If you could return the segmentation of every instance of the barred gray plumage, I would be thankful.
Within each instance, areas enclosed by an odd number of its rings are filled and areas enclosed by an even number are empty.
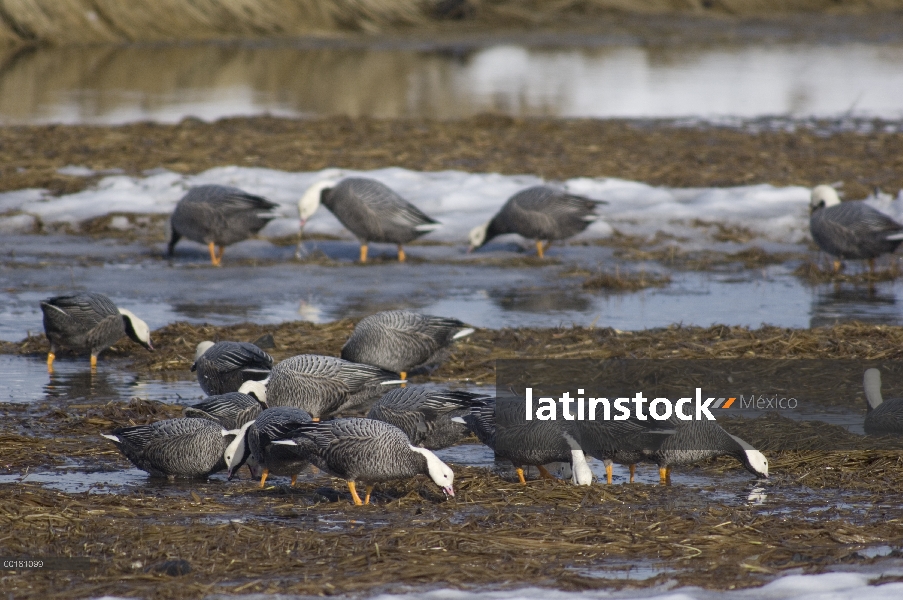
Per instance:
[[[600,217],[595,213],[595,207],[606,202],[591,199],[546,186],[536,186],[521,191],[512,196],[489,222],[474,228],[470,233],[470,249],[474,250],[481,247],[494,238],[502,234],[516,233],[529,240],[536,240],[538,257],[542,258],[548,246],[543,247],[543,241],[549,242],[566,239],[579,233]]]
[[[387,186],[375,180],[363,178],[347,178],[337,183],[329,181],[319,182],[310,187],[299,201],[299,211],[302,228],[307,219],[313,214],[321,203],[328,208],[345,227],[358,238],[361,244],[360,261],[367,262],[367,247],[370,242],[397,244],[399,261],[405,261],[403,245],[439,227],[439,223],[426,215]]]
[[[412,446],[404,432],[392,425],[376,420],[361,418],[346,418],[302,425],[285,443],[305,444],[312,443],[316,449],[314,459],[317,466],[336,476],[346,480],[355,504],[368,504],[373,484],[426,474],[450,496],[454,496],[452,470],[429,450]],[[367,487],[365,501],[361,501],[356,491],[355,481],[364,482]]]
[[[673,431],[655,430],[636,420],[619,421],[592,420],[576,421],[564,421],[563,426],[586,454],[603,461],[605,467],[607,483],[612,484],[612,468],[614,463],[630,465],[630,481],[633,482],[636,464],[648,460],[649,455],[660,448],[662,444]]]
[[[393,425],[404,431],[413,445],[433,450],[441,449],[454,445],[470,434],[467,425],[451,420],[456,417],[462,418],[470,412],[470,402],[481,395],[463,391],[441,390],[410,386],[392,390],[375,402],[366,418],[379,420]]]
[[[342,348],[341,358],[349,361],[371,365],[399,373],[404,377],[409,373],[428,369],[436,366],[446,359],[450,352],[449,348],[453,342],[473,333],[474,329],[456,319],[427,315],[407,310],[393,310],[373,314],[360,321]]]
[[[131,339],[149,350],[153,350],[150,338],[150,330],[146,323],[128,310],[118,308],[106,295],[88,292],[73,295],[52,297],[40,303],[45,333],[51,345],[47,361],[48,369],[52,371],[52,364],[59,349],[65,347],[77,352],[90,352],[91,366],[95,368],[98,355],[126,335]]]
[[[883,254],[893,253],[903,242],[903,225],[862,201],[853,201],[841,202],[835,190],[828,185],[819,185],[812,189],[810,204],[810,231],[813,239],[823,251],[838,258],[871,261]],[[835,270],[839,269],[839,263],[835,263]]]
[[[579,485],[589,485],[592,481],[592,472],[585,459],[585,454],[577,442],[564,428],[559,421],[525,420],[524,399],[515,397],[481,398],[471,401],[471,416],[463,418],[480,440],[494,450],[497,458],[509,459],[514,465],[520,482],[526,484],[523,466],[536,466],[543,478],[555,479],[543,465],[558,462],[564,462],[572,464],[572,482]]]
[[[246,457],[240,452],[236,455],[229,455],[230,446],[236,446],[237,431],[227,431],[217,423],[208,419],[188,418],[176,418],[145,425],[115,429],[111,434],[101,434],[106,438],[114,442],[119,450],[137,467],[153,476],[176,477],[202,477],[227,468],[237,469]],[[233,462],[230,468],[228,461]]]
[[[903,398],[895,398],[884,400],[881,393],[881,375],[879,370],[873,368],[866,371],[864,377],[864,385],[867,402],[867,414],[864,421],[864,432],[869,435],[903,435]]]
[[[264,410],[248,428],[246,433],[250,454],[263,469],[259,487],[264,487],[268,475],[291,476],[291,486],[295,485],[298,474],[310,464],[310,453],[314,451],[313,444],[292,446],[271,444],[276,440],[284,439],[303,424],[313,422],[310,414],[303,410],[290,407],[275,407]]]
[[[646,459],[659,465],[660,483],[670,484],[671,466],[692,464],[719,456],[731,456],[737,459],[748,471],[761,478],[768,478],[768,461],[762,453],[740,438],[730,434],[714,422],[693,420],[681,423],[673,429],[673,435],[667,436],[657,450],[646,452]]]
[[[215,266],[219,266],[226,246],[246,239],[257,233],[271,220],[279,216],[272,212],[278,205],[262,197],[247,193],[237,188],[218,185],[202,185],[190,189],[177,205],[171,217],[171,236],[168,245],[168,255],[173,256],[175,246],[181,237],[207,245],[211,256],[211,263]],[[219,246],[218,253],[215,246]]]
[[[213,343],[208,341],[198,344],[195,361],[191,368],[192,373],[196,371],[199,384],[207,395],[217,395],[236,391],[248,380],[260,381],[267,378],[273,365],[273,358],[254,344],[244,342],[224,341]]]
[[[184,408],[184,416],[191,418],[204,418],[218,422],[222,427],[228,430],[238,429],[243,425],[256,419],[261,412],[267,408],[265,398],[260,398],[255,394],[247,393],[250,386],[242,386],[242,391],[211,396],[202,402]]]
[[[373,366],[351,362],[339,358],[317,355],[298,355],[287,359],[275,365],[271,372],[267,385],[267,401],[269,406],[289,406],[305,410],[315,419],[326,417],[338,412],[364,408],[385,393],[387,385],[402,383],[398,374]]]

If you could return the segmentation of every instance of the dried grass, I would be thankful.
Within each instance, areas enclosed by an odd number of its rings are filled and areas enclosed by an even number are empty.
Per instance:
[[[821,263],[808,259],[794,270],[794,275],[806,283],[812,285],[833,283],[871,284],[896,280],[901,274],[898,260],[894,259],[884,268],[876,268],[874,272],[868,270],[866,264],[862,261],[857,261],[863,263],[857,272],[846,273],[843,268],[837,272],[833,271],[833,262],[829,259]]]
[[[631,292],[653,287],[664,287],[670,284],[672,278],[666,274],[647,273],[643,270],[637,273],[631,272],[622,272],[617,266],[614,273],[606,272],[600,272],[584,280],[582,287],[588,290],[602,290],[612,292]]]

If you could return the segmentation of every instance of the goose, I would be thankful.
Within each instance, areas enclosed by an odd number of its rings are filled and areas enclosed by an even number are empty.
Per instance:
[[[184,408],[183,412],[186,418],[205,418],[217,422],[224,428],[228,430],[238,429],[246,423],[254,421],[261,412],[267,408],[265,386],[259,381],[248,381],[236,392],[210,396],[202,402]]]
[[[41,302],[44,329],[51,346],[47,359],[48,371],[53,372],[53,362],[60,347],[66,347],[79,352],[89,352],[91,369],[96,369],[98,355],[126,335],[135,342],[149,350],[153,350],[150,335],[150,330],[146,323],[129,310],[119,308],[104,294],[87,292],[72,295],[52,297]]]
[[[242,241],[256,234],[272,220],[279,216],[273,211],[279,205],[262,197],[250,194],[238,188],[219,185],[204,185],[191,188],[178,203],[170,219],[171,235],[168,245],[168,255],[173,256],[176,243],[183,237],[208,246],[212,266],[220,266],[226,246]]]
[[[502,398],[482,398],[471,401],[470,415],[461,418],[482,442],[494,450],[497,457],[509,460],[513,463],[520,483],[526,485],[523,466],[536,466],[543,478],[555,479],[544,464],[566,462],[572,465],[572,482],[576,485],[588,485],[592,483],[593,475],[580,444],[556,421],[525,421],[524,399],[506,397]]]
[[[864,432],[869,435],[898,435],[903,434],[903,399],[899,398],[883,400],[881,392],[881,375],[879,369],[871,368],[864,373],[864,385],[867,402],[867,414],[864,421]]]
[[[571,237],[583,231],[593,222],[600,218],[594,211],[597,204],[606,204],[605,201],[591,199],[546,186],[534,186],[517,193],[510,198],[490,221],[471,230],[469,235],[470,251],[478,249],[497,236],[512,233],[516,233],[527,239],[536,240],[537,256],[542,259],[552,241],[561,240]]]
[[[472,334],[476,330],[456,319],[427,315],[407,310],[392,310],[374,314],[364,318],[356,326],[341,350],[342,358],[349,361],[371,365],[399,373],[404,380],[410,372],[437,366],[445,360],[450,352],[449,348],[453,342]]]
[[[391,390],[374,403],[366,417],[391,424],[404,431],[413,445],[433,450],[438,450],[454,445],[469,435],[470,431],[466,425],[458,421],[453,421],[453,417],[462,417],[470,412],[470,401],[477,399],[481,395],[462,391],[441,390],[419,387],[408,387]]]
[[[673,431],[652,429],[642,422],[633,420],[622,421],[586,420],[584,421],[564,421],[564,427],[586,454],[602,461],[605,468],[607,483],[612,484],[614,463],[629,465],[630,472],[630,483],[634,481],[636,464],[647,460],[649,454],[659,449],[664,441]]]
[[[273,440],[282,439],[305,423],[313,422],[310,414],[303,410],[290,407],[276,407],[263,410],[246,430],[247,447],[255,462],[263,468],[259,486],[263,488],[269,475],[291,476],[291,486],[296,485],[297,475],[309,465],[309,454],[313,451],[312,444],[289,446],[272,444]]]
[[[101,436],[112,441],[123,454],[138,468],[156,477],[166,477],[171,480],[177,477],[188,478],[205,477],[222,469],[237,470],[248,458],[242,438],[249,423],[237,430],[227,430],[217,423],[208,419],[188,418],[178,418],[160,421],[147,425],[119,428]]]
[[[661,484],[670,485],[671,466],[691,464],[719,456],[733,456],[750,472],[759,478],[768,478],[768,462],[764,454],[739,437],[730,434],[718,425],[707,421],[683,422],[673,430],[673,435],[667,436],[655,450],[645,453],[648,460],[658,465]]]
[[[835,257],[833,264],[835,274],[841,267],[841,259],[868,260],[870,272],[874,272],[874,259],[883,254],[893,253],[903,242],[903,225],[862,201],[853,201],[841,202],[835,189],[828,185],[818,185],[811,191],[810,206],[810,231],[813,239],[824,252]]]
[[[455,473],[429,449],[413,446],[405,433],[396,427],[385,422],[364,418],[345,418],[315,423],[303,424],[291,438],[273,444],[302,445],[312,442],[316,452],[314,459],[320,468],[346,481],[355,505],[369,504],[371,493],[376,483],[412,477],[421,474],[427,475],[449,496],[454,496],[453,482]],[[365,498],[362,502],[356,490],[356,480],[366,484]]]
[[[245,342],[223,341],[219,342],[203,341],[196,348],[195,361],[191,368],[191,372],[196,372],[199,384],[207,395],[217,395],[237,391],[246,381],[267,379],[274,362],[273,358],[254,344]]]
[[[267,383],[267,399],[269,407],[288,406],[307,411],[315,421],[340,411],[365,407],[385,393],[385,386],[405,383],[396,373],[368,365],[351,362],[339,358],[317,355],[299,355],[286,359],[274,366]]]
[[[302,231],[307,220],[314,214],[321,203],[333,213],[336,217],[361,243],[360,262],[366,263],[369,242],[397,244],[398,260],[403,263],[406,258],[403,245],[440,227],[439,223],[426,215],[387,186],[375,180],[364,178],[347,178],[338,182],[331,180],[317,182],[306,190],[298,204]]]

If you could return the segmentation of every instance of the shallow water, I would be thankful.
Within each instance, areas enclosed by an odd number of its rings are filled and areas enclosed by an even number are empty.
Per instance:
[[[465,256],[463,246],[424,246],[408,248],[412,262],[354,265],[357,244],[343,241],[309,243],[337,261],[334,266],[298,263],[292,259],[294,247],[278,247],[263,241],[246,241],[229,248],[224,269],[210,269],[202,247],[186,243],[173,262],[160,258],[161,248],[103,242],[72,236],[6,236],[0,243],[0,254],[15,252],[15,260],[0,268],[0,339],[16,341],[43,330],[39,301],[75,290],[102,290],[118,304],[135,312],[154,329],[178,320],[219,325],[243,322],[274,323],[297,320],[325,322],[347,317],[358,318],[385,309],[409,308],[460,319],[482,328],[569,326],[573,324],[635,330],[679,324],[704,326],[722,324],[756,327],[764,324],[800,328],[855,320],[883,324],[903,324],[903,282],[880,283],[870,287],[845,284],[810,287],[792,275],[793,263],[760,269],[699,272],[663,269],[660,265],[611,261],[611,249],[598,246],[570,246],[553,248],[549,255],[560,263],[534,266],[516,262],[525,255],[514,245],[499,244],[477,255]],[[621,269],[669,273],[671,284],[630,293],[611,293],[582,289],[584,276],[561,275],[568,268],[578,266],[590,271],[611,270],[619,263]],[[374,254],[386,254],[389,248],[374,246]],[[255,258],[264,261],[254,266],[247,263]]]
[[[898,94],[903,85],[903,46],[899,42],[871,43],[852,41],[776,42],[765,33],[763,40],[730,45],[644,43],[616,37],[483,39],[401,45],[332,43],[327,46],[301,43],[156,45],[73,48],[42,48],[8,56],[0,72],[0,123],[119,123],[143,120],[174,122],[190,116],[208,120],[239,115],[416,117],[457,118],[487,112],[526,116],[651,118],[655,117],[754,118],[766,115],[809,117],[859,116],[897,119],[903,116]]]

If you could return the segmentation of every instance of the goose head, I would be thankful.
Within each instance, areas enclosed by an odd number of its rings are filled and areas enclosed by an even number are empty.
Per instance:
[[[448,496],[454,497],[453,480],[454,482],[454,473],[451,468],[439,459],[434,453],[427,449],[409,446],[410,449],[423,455],[426,459],[428,475]]]
[[[840,204],[841,201],[836,190],[829,185],[818,185],[812,189],[810,200],[810,213],[813,213],[820,208],[824,208]]]
[[[250,455],[247,442],[247,430],[255,421],[250,421],[243,425],[240,429],[234,430],[221,430],[224,437],[234,436],[232,440],[228,443],[224,451],[223,457],[227,468],[227,476],[230,480],[237,471],[248,459]]]
[[[738,445],[740,450],[738,457],[746,469],[755,475],[760,478],[768,478],[768,461],[764,454],[754,448],[748,443],[736,436],[730,436]]]
[[[153,351],[150,335],[150,329],[146,323],[129,310],[120,308],[119,311],[122,316],[127,336],[134,341],[149,350]]]
[[[469,238],[470,246],[468,252],[470,252],[483,246],[487,241],[487,234],[489,225],[489,221],[472,229],[469,233]]]
[[[265,409],[267,406],[266,383],[262,381],[249,380],[249,381],[244,382],[238,390],[238,392],[254,397]]]
[[[298,202],[298,206],[301,228],[303,228],[307,220],[316,212],[320,205],[323,193],[328,191],[336,185],[337,181],[333,180],[324,180],[313,184],[306,190]]]

